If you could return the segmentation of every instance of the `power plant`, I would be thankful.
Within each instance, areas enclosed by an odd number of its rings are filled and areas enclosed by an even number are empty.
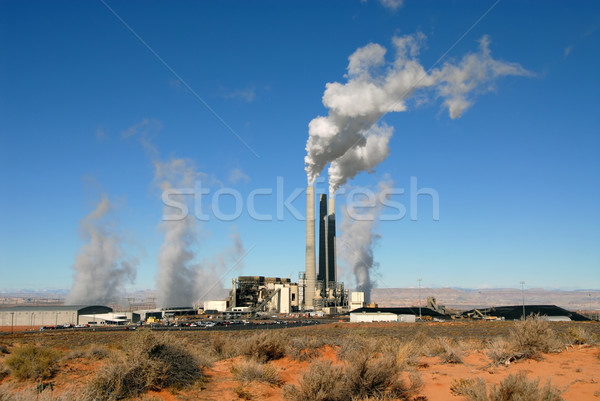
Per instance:
[[[319,236],[318,271],[317,271],[315,202],[314,187],[309,185],[306,190],[307,197],[306,214],[306,248],[305,271],[299,275],[297,284],[293,282],[288,278],[253,276],[242,276],[232,280],[232,289],[227,299],[222,301],[208,301],[204,303],[204,309],[236,313],[271,312],[286,313],[302,311],[312,312],[322,312],[326,314],[342,313],[348,311],[348,291],[344,288],[344,284],[338,281],[337,267],[336,242],[335,200],[333,196],[328,198],[326,194],[321,194],[319,198]],[[358,307],[364,306],[364,302],[360,302]]]

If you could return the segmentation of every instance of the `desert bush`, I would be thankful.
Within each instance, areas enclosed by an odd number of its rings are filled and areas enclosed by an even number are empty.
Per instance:
[[[296,401],[347,401],[351,398],[343,380],[344,374],[342,367],[332,365],[331,361],[318,361],[311,364],[309,371],[303,374],[299,382],[299,386],[289,385],[284,387],[284,397],[289,400]]]
[[[357,399],[394,399],[407,400],[414,399],[422,386],[419,375],[412,375],[409,383],[399,378],[400,369],[395,355],[391,354],[378,355],[368,354],[359,350],[346,354],[345,370],[340,366],[332,365],[330,361],[324,362],[320,361],[312,364],[309,372],[304,375],[299,383],[299,387],[287,385],[284,389],[284,395],[287,399],[295,401],[312,401],[317,400],[328,401]]]
[[[270,365],[261,363],[253,360],[242,360],[232,365],[231,372],[238,381],[246,382],[257,381],[273,385],[277,385],[281,384],[281,379],[275,367]]]
[[[572,345],[595,344],[597,341],[596,336],[586,328],[579,326],[572,327],[571,325],[563,336],[566,345]]]
[[[5,344],[0,344],[0,354],[10,354],[10,351],[7,345]]]
[[[398,365],[395,356],[386,356],[375,358],[365,352],[356,351],[348,360],[344,378],[350,392],[354,396],[364,398],[376,394],[384,393],[397,379],[398,371]]]
[[[239,354],[238,345],[233,341],[229,335],[224,335],[220,333],[211,336],[209,342],[210,346],[209,351],[214,357],[215,360],[225,359],[237,356]]]
[[[489,390],[484,380],[480,378],[474,379],[463,379],[455,380],[451,386],[451,392],[455,395],[460,395],[465,397],[469,401],[519,401],[523,400],[530,401],[562,401],[561,392],[549,383],[542,387],[539,386],[539,379],[528,380],[523,372],[515,375],[510,375],[497,385],[492,385]]]
[[[57,370],[60,357],[60,352],[56,349],[45,347],[37,347],[33,345],[28,345],[15,348],[10,356],[6,358],[5,363],[15,377],[21,380],[30,379],[39,380],[46,380],[51,378]]]
[[[463,353],[459,344],[448,339],[439,337],[431,340],[427,343],[427,355],[432,356],[439,356],[443,363],[447,363],[456,364],[463,363]]]
[[[58,394],[49,389],[40,392],[34,387],[22,389],[18,389],[9,384],[0,386],[0,401],[29,401],[33,400],[42,401],[76,401],[81,400],[81,396],[74,390],[68,390]]]
[[[531,315],[524,320],[516,321],[514,326],[510,331],[508,337],[509,348],[515,353],[520,355],[525,358],[538,358],[540,353],[554,352],[560,350],[561,346],[560,342],[556,333],[550,326],[549,322],[543,320],[538,316]]]
[[[287,340],[282,333],[274,331],[265,331],[246,338],[246,339],[240,342],[239,347],[239,354],[255,360],[259,362],[266,362],[283,358],[286,354]]]
[[[491,359],[492,363],[497,365],[508,362],[513,355],[515,355],[511,351],[509,343],[505,339],[501,338],[495,339],[489,344],[487,354],[490,359]]]
[[[370,336],[366,336],[360,333],[355,333],[355,334],[348,336],[344,338],[340,341],[339,349],[337,353],[339,358],[345,360],[349,358],[354,356],[355,352],[362,352],[368,354],[373,354],[377,352],[378,346],[378,340]]]
[[[320,352],[319,349],[329,344],[326,340],[320,337],[310,336],[294,336],[289,341],[286,350],[286,355],[296,360],[301,361],[310,360],[318,356]]]
[[[202,368],[199,362],[192,353],[187,350],[187,345],[174,337],[154,335],[150,332],[140,332],[133,335],[126,347],[128,351],[123,355],[113,357],[97,374],[88,385],[85,392],[87,399],[92,400],[115,400],[138,395],[149,390],[158,390],[163,388],[188,386],[203,378]]]

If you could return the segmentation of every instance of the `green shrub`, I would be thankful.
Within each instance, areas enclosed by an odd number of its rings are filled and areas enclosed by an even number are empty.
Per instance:
[[[281,379],[275,367],[252,360],[243,360],[232,365],[231,372],[237,380],[244,382],[258,381],[273,385],[277,385],[281,384]]]
[[[33,345],[27,345],[18,348],[14,348],[12,353],[5,361],[6,365],[14,376],[21,380],[29,379],[40,380],[46,380],[52,378],[58,367],[58,363],[60,359],[60,352],[52,348],[42,347],[37,347]]]
[[[489,390],[484,380],[480,378],[476,380],[472,379],[460,379],[453,382],[451,390],[454,395],[460,395],[465,397],[469,401],[562,401],[561,392],[552,386],[549,381],[544,387],[539,387],[539,379],[528,380],[523,372],[516,375],[510,375],[497,386],[493,384]]]

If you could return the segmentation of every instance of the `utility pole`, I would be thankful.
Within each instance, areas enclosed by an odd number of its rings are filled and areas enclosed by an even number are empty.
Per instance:
[[[11,335],[13,334],[14,330],[14,312],[11,312]]]
[[[589,295],[589,307],[590,319],[593,320],[592,304],[591,293],[587,294]]]
[[[526,319],[525,308],[524,290],[524,286],[525,282],[524,281],[520,281],[520,283],[522,287],[522,296],[523,314],[522,319],[524,320]]]
[[[421,286],[422,278],[418,278],[419,290],[419,318],[420,322],[422,320],[421,307]]]

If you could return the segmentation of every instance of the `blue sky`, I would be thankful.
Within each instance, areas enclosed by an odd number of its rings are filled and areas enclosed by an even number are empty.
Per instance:
[[[481,37],[488,35],[493,58],[519,64],[531,75],[501,77],[479,94],[461,117],[451,120],[441,98],[432,92],[407,104],[407,111],[386,114],[381,121],[394,128],[389,157],[370,174],[360,173],[349,185],[374,188],[381,180],[392,179],[397,188],[410,189],[410,177],[417,177],[419,187],[435,188],[440,198],[440,221],[431,219],[431,203],[425,196],[419,199],[419,219],[382,222],[375,229],[381,236],[374,248],[377,285],[384,287],[415,286],[420,276],[424,286],[517,287],[522,279],[531,287],[600,289],[600,112],[600,2],[501,1],[478,23],[474,25],[495,1],[407,1],[395,9],[371,0],[316,2],[175,2],[106,1],[109,6],[253,149],[242,144],[102,2],[0,2],[0,289],[71,287],[74,261],[85,240],[79,236],[79,223],[107,195],[113,205],[111,216],[125,252],[139,259],[136,282],[127,288],[154,288],[162,233],[158,228],[162,214],[161,193],[154,180],[153,155],[139,143],[140,135],[124,135],[130,128],[147,120],[144,133],[161,160],[185,157],[210,178],[215,191],[221,184],[239,191],[245,199],[254,188],[275,188],[278,176],[283,178],[285,196],[306,185],[304,158],[310,120],[328,113],[321,100],[327,82],[345,82],[349,55],[371,42],[392,50],[393,38],[420,32],[427,36],[417,59],[427,69],[451,48],[442,62],[458,62],[465,54],[477,51]],[[225,276],[225,285],[233,275],[258,274],[296,277],[304,268],[304,224],[286,212],[284,221],[256,221],[244,214],[233,222],[212,220],[197,226],[196,260],[211,260],[231,245],[230,233],[238,232],[248,253],[242,267]],[[275,214],[275,197],[257,199],[257,210]],[[301,195],[293,204],[303,213],[306,199]],[[229,182],[233,170],[248,177]],[[396,199],[408,206],[408,195]]]

